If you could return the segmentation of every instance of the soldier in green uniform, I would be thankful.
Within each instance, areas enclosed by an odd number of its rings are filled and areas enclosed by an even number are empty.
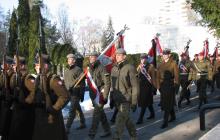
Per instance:
[[[146,119],[151,119],[155,117],[155,115],[153,105],[153,88],[156,87],[155,74],[155,70],[153,65],[147,62],[147,55],[145,54],[141,54],[140,56],[140,60],[141,62],[137,69],[138,74],[138,78],[140,87],[140,93],[138,97],[138,106],[141,107],[141,111],[139,117],[139,118],[136,124],[142,124],[143,122],[143,117],[145,113],[147,106],[150,112],[150,116]]]
[[[213,76],[215,80],[214,80],[216,83],[216,87],[219,88],[220,88],[220,54],[219,53],[217,57],[216,58],[216,59],[213,70]]]
[[[193,64],[195,68],[191,75],[193,75],[193,79],[197,81],[197,87],[199,95],[199,104],[198,108],[200,109],[200,108],[203,103],[206,104],[207,102],[207,98],[206,91],[208,80],[212,80],[212,75],[213,77],[211,66],[210,68],[210,63],[209,61],[204,59],[203,53],[199,53],[198,59],[199,60],[193,63]]]
[[[74,54],[68,54],[67,57],[67,61],[68,65],[64,73],[64,82],[67,89],[70,93],[71,94],[71,98],[70,102],[71,102],[68,119],[67,118],[66,129],[67,133],[69,133],[69,131],[73,122],[74,119],[77,114],[77,112],[79,113],[80,121],[80,126],[76,129],[82,129],[86,127],[85,122],[84,114],[83,113],[80,105],[79,102],[84,100],[84,80],[82,80],[81,84],[78,84],[75,88],[74,86],[79,79],[81,74],[83,73],[82,69],[75,64],[76,60],[76,58]]]
[[[50,63],[48,55],[46,55],[42,54],[42,65],[40,65],[39,59],[36,60],[35,65],[35,69],[38,75],[35,81],[35,94],[34,98],[35,110],[35,122],[32,140],[67,140],[67,136],[65,131],[64,122],[61,110],[66,104],[69,100],[70,95],[64,84],[60,78],[59,76],[50,72]],[[42,71],[42,73],[39,72]]]
[[[131,140],[136,140],[137,138],[137,134],[135,126],[130,117],[129,113],[131,108],[133,112],[135,112],[137,105],[137,99],[139,92],[139,84],[137,76],[137,72],[134,66],[130,64],[126,61],[126,54],[125,49],[121,48],[116,51],[116,63],[111,72],[111,86],[112,90],[111,94],[117,108],[118,108],[118,112],[115,125],[116,127],[115,133],[113,138],[114,140],[118,140],[122,139],[123,131],[124,131],[124,127],[126,127],[129,133]]]
[[[182,88],[180,95],[180,97],[178,103],[178,107],[181,107],[181,101],[182,103],[183,99],[186,99],[187,101],[187,105],[191,104],[190,103],[190,92],[189,85],[191,84],[191,80],[188,79],[191,68],[192,70],[193,65],[191,61],[189,59],[188,55],[184,53],[182,53],[181,56],[181,60],[179,65],[180,79],[180,84]]]
[[[214,92],[215,88],[214,89],[215,84],[214,71],[215,59],[213,55],[209,54],[210,67],[212,71],[213,76],[211,80],[208,80],[208,84],[211,89],[211,92]]]
[[[163,123],[161,127],[163,129],[167,127],[168,125],[168,119],[170,115],[171,117],[169,121],[170,122],[174,121],[176,119],[174,107],[175,103],[175,85],[178,85],[179,83],[179,71],[178,67],[176,63],[173,59],[170,58],[171,54],[170,55],[171,51],[170,49],[164,49],[163,54],[163,61],[158,68],[157,75],[157,90],[158,88],[161,94],[160,96],[161,98],[161,108],[164,112],[164,118]]]
[[[89,64],[87,68],[88,71],[91,75],[90,80],[93,80],[94,84],[92,87],[91,82],[87,84],[91,86],[89,86],[89,94],[93,104],[94,108],[92,120],[92,124],[88,134],[90,139],[94,139],[97,132],[98,127],[100,121],[104,130],[103,134],[100,135],[100,137],[107,137],[111,135],[111,129],[107,119],[106,115],[104,111],[104,105],[107,103],[109,91],[110,89],[110,78],[109,74],[106,70],[104,66],[97,60],[98,54],[97,52],[93,52],[89,54]],[[98,97],[97,92],[101,93],[100,94],[99,100],[97,102],[96,100]],[[97,87],[96,91],[92,89],[96,86]]]
[[[12,114],[11,123],[10,125],[9,140],[21,139],[24,140],[31,140],[34,126],[34,108],[33,104],[34,94],[35,89],[34,91],[35,83],[34,85],[35,80],[34,76],[33,76],[27,72],[25,58],[23,57],[19,57],[19,62],[15,62],[13,66],[14,72],[11,77],[10,80],[10,88],[13,89],[13,95]],[[19,70],[16,65],[16,63],[19,63]]]

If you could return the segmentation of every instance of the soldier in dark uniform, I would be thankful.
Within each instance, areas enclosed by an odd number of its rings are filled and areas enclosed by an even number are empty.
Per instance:
[[[186,55],[188,54],[182,53],[181,56],[181,60],[179,65],[180,77],[180,84],[182,88],[180,95],[180,97],[178,103],[178,107],[181,107],[181,101],[182,103],[183,99],[186,99],[187,101],[187,105],[191,104],[190,103],[190,91],[189,86],[191,83],[192,82],[188,79],[189,77],[190,70],[192,69],[193,65],[191,61],[190,61],[188,56]]]
[[[3,71],[0,77],[0,84],[1,96],[0,115],[0,130],[1,140],[7,140],[9,135],[11,119],[11,115],[12,99],[13,99],[12,96],[13,91],[10,87],[10,79],[13,73],[12,66],[13,60],[14,59],[6,55],[6,59],[5,66],[2,67],[7,69],[5,69],[5,74]]]
[[[71,96],[71,101],[70,99],[71,104],[69,112],[69,114],[66,125],[66,130],[68,134],[74,119],[77,114],[77,112],[79,113],[80,121],[80,126],[76,129],[82,129],[86,127],[85,122],[84,114],[83,113],[80,105],[79,102],[84,100],[84,80],[82,80],[81,84],[78,84],[75,88],[74,86],[79,79],[81,74],[83,73],[82,69],[75,64],[76,60],[76,58],[74,54],[68,54],[67,57],[67,61],[68,65],[65,71],[64,75],[64,79],[65,85],[67,89],[70,92]]]
[[[212,73],[214,73],[214,66],[215,64],[214,56],[209,54],[210,68],[211,66]],[[212,80],[208,80],[208,85],[210,86],[211,90],[211,92],[214,92],[215,88],[214,89],[215,81],[214,74],[213,75]]]
[[[200,109],[200,108],[203,103],[206,104],[207,102],[207,98],[206,91],[208,80],[212,80],[212,70],[210,66],[210,62],[209,61],[204,59],[203,53],[200,53],[198,57],[198,61],[193,63],[193,64],[195,68],[193,72],[192,70],[193,79],[197,81],[197,87],[199,95],[199,104],[198,108]]]
[[[97,132],[98,127],[100,121],[104,130],[103,134],[100,135],[100,137],[106,137],[111,135],[111,129],[108,122],[106,115],[104,111],[104,105],[107,103],[109,91],[110,91],[110,76],[103,65],[102,66],[98,59],[97,61],[98,54],[97,52],[93,52],[89,54],[89,64],[87,68],[87,69],[91,75],[91,77],[95,85],[92,85],[97,87],[97,88],[96,92],[90,85],[89,87],[89,91],[90,97],[92,101],[94,108],[93,116],[92,121],[92,125],[89,131],[89,135],[88,133],[90,139],[94,139]],[[101,93],[100,94],[100,97],[96,96],[97,92]],[[99,99],[97,102],[96,99],[99,98]],[[92,83],[88,83],[89,85]]]
[[[124,127],[126,127],[129,133],[130,137],[131,140],[136,140],[137,138],[137,134],[135,126],[130,117],[129,113],[131,108],[133,112],[135,112],[137,105],[137,97],[139,93],[139,84],[137,76],[137,72],[134,66],[130,64],[126,61],[126,54],[125,49],[121,48],[116,51],[116,65],[112,68],[111,75],[111,80],[112,86],[111,84],[112,92],[112,97],[118,109],[118,113],[116,119],[116,128],[115,133],[113,139],[116,140],[122,139],[123,131],[124,131]]]
[[[60,77],[54,74],[50,73],[49,68],[50,68],[50,64],[48,55],[43,55],[42,53],[42,59],[43,67],[40,67],[40,65],[38,59],[36,60],[35,65],[35,69],[38,75],[35,81],[35,94],[34,98],[35,108],[35,122],[32,140],[67,140],[67,136],[65,130],[63,118],[61,110],[65,106],[68,101],[70,96],[64,84],[60,78]],[[40,68],[43,72],[42,75],[40,72]]]
[[[216,58],[216,59],[213,70],[213,76],[215,80],[213,81],[216,81],[216,87],[219,88],[220,88],[220,54],[219,53],[217,57]]]
[[[139,81],[140,91],[140,93],[138,97],[138,106],[141,107],[141,111],[139,117],[139,118],[136,124],[142,124],[143,122],[143,117],[145,113],[147,106],[150,112],[150,116],[146,119],[151,119],[155,117],[155,115],[153,105],[153,89],[155,85],[156,87],[155,78],[155,71],[154,66],[146,61],[147,59],[147,55],[145,54],[141,54],[140,56],[140,60],[141,62],[137,69]]]
[[[157,90],[158,88],[161,94],[161,108],[164,112],[164,118],[163,123],[161,127],[162,129],[167,127],[168,125],[168,119],[170,115],[171,117],[169,121],[170,122],[174,121],[176,119],[174,107],[175,103],[175,85],[179,84],[179,70],[177,65],[174,60],[173,61],[170,57],[170,49],[165,49],[163,52],[163,61],[158,68],[157,75]]]
[[[31,140],[34,126],[34,108],[33,103],[34,95],[35,89],[34,91],[35,83],[34,85],[35,79],[31,74],[28,74],[26,67],[25,58],[23,57],[19,57],[19,64],[16,64],[20,65],[19,71],[17,68],[17,74],[16,71],[16,67],[15,65],[13,66],[14,72],[10,79],[10,88],[13,89],[13,98],[12,111],[11,128],[10,126],[9,140],[21,139],[22,140]]]

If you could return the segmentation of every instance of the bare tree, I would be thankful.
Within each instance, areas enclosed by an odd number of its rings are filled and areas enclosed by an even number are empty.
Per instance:
[[[76,30],[75,33],[76,39],[75,41],[79,51],[85,56],[88,53],[92,51],[95,51],[100,52],[101,48],[101,39],[103,32],[102,21],[96,19],[92,19],[88,17],[87,18],[80,21],[79,24],[80,25],[77,32]]]
[[[64,44],[71,44],[72,46],[73,42],[73,36],[70,24],[68,17],[68,11],[67,13],[68,8],[69,7],[65,6],[65,4],[61,4],[58,12],[58,18],[59,30],[61,34],[61,39]]]

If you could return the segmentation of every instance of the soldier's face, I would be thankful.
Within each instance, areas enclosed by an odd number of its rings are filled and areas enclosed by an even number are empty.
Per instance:
[[[199,55],[198,58],[199,60],[203,60],[204,59],[203,55]]]
[[[36,63],[38,64],[35,64],[35,69],[38,75],[40,72],[40,64]],[[47,64],[43,64],[45,72],[46,71],[47,72],[49,68],[49,65]]]
[[[163,60],[165,60],[169,59],[169,56],[171,55],[167,54],[163,54]]]
[[[76,60],[73,58],[68,58],[67,63],[69,64],[67,65],[71,65],[70,66],[75,64]]]
[[[116,54],[116,62],[119,63],[125,60],[126,56],[127,55],[121,54]]]
[[[89,56],[89,61],[90,63],[94,63],[97,59],[97,56]]]

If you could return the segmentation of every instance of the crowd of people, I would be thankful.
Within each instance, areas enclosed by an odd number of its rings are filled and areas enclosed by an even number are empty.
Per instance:
[[[0,79],[0,134],[3,140],[13,140],[17,139],[28,140],[67,140],[68,136],[71,132],[71,127],[77,115],[80,119],[80,124],[76,130],[83,129],[87,127],[84,114],[79,103],[84,101],[85,85],[85,81],[87,81],[90,97],[94,108],[92,119],[92,123],[89,129],[88,139],[95,139],[100,121],[103,132],[99,137],[109,137],[112,135],[112,140],[121,140],[126,126],[131,140],[137,140],[137,135],[136,126],[131,117],[130,112],[135,112],[138,106],[141,110],[136,124],[142,124],[147,107],[150,113],[147,119],[154,119],[156,114],[153,105],[153,97],[156,93],[160,92],[160,106],[164,114],[161,129],[168,127],[168,123],[175,121],[176,117],[174,108],[176,104],[179,108],[182,108],[182,100],[187,99],[187,105],[191,104],[190,97],[190,88],[193,82],[196,84],[199,97],[198,108],[207,103],[206,89],[208,84],[211,88],[212,93],[215,89],[215,81],[218,88],[219,86],[220,55],[204,57],[204,53],[200,53],[195,55],[192,61],[187,53],[180,54],[181,60],[178,62],[173,59],[170,49],[164,49],[161,56],[162,60],[156,67],[149,61],[147,54],[140,54],[140,62],[137,68],[128,62],[126,56],[126,51],[122,48],[116,49],[116,61],[110,72],[99,62],[97,52],[93,52],[89,54],[89,64],[84,70],[76,65],[76,56],[73,54],[67,54],[67,66],[65,70],[63,81],[58,75],[54,74],[50,71],[51,66],[48,55],[42,54],[37,56],[34,65],[36,76],[30,73],[27,68],[25,58],[20,56],[15,59],[6,58],[3,64]],[[113,134],[105,113],[104,106],[108,101],[110,98],[110,108],[115,108],[113,115],[110,121],[115,123],[114,133]],[[61,111],[69,101],[71,103],[67,120],[65,124]],[[181,85],[180,97],[177,103],[176,102],[176,94],[179,90]]]

